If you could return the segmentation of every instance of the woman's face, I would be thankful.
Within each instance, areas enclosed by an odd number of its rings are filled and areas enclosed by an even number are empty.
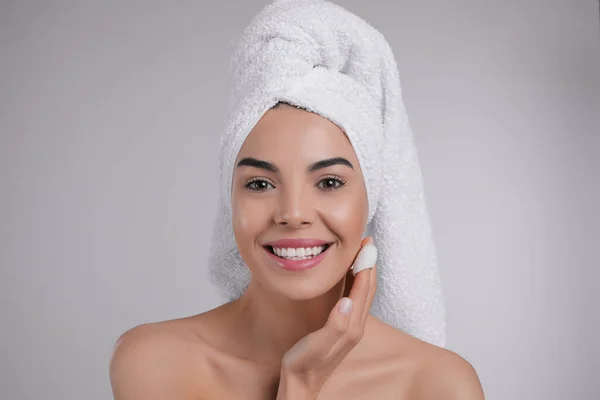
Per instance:
[[[252,272],[252,280],[264,288],[297,300],[311,299],[328,292],[344,277],[358,251],[366,225],[368,213],[367,195],[358,160],[348,139],[338,126],[319,115],[282,103],[264,115],[247,137],[237,157],[234,175],[232,195],[233,227],[240,254]],[[328,244],[317,265],[304,270],[290,270],[287,263],[272,252],[286,248],[286,257],[290,257],[288,248],[318,247],[292,243],[278,243],[275,250],[270,244],[283,239],[316,239]],[[333,162],[318,163],[330,159],[338,159]]]

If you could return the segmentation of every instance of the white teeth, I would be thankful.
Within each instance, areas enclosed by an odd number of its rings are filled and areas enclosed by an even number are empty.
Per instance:
[[[273,247],[273,252],[279,257],[298,260],[310,258],[319,254],[324,250],[325,246],[314,246],[316,247],[302,248],[279,248]]]

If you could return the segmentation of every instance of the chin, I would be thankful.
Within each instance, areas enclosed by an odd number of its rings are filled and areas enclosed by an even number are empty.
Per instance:
[[[296,280],[290,280],[290,282],[282,283],[284,282],[278,282],[274,283],[275,287],[273,288],[283,296],[291,300],[302,301],[314,299],[324,295],[330,291],[335,284],[330,287],[317,284],[313,281],[306,281],[304,282]]]
[[[323,265],[324,269],[316,273],[301,273],[284,276],[277,274],[273,274],[263,270],[260,278],[256,276],[261,282],[261,286],[270,291],[276,293],[282,297],[297,301],[302,301],[314,299],[325,295],[335,288],[343,278],[344,274],[340,272],[334,271],[326,265]]]

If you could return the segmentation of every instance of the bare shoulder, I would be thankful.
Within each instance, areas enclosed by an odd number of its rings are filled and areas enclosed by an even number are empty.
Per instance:
[[[385,354],[387,358],[393,360],[391,364],[396,387],[395,392],[402,398],[425,400],[433,399],[478,400],[484,400],[483,391],[477,373],[471,364],[457,353],[431,344],[407,334],[375,318],[373,330],[376,334],[377,340],[371,348],[379,347],[373,354]]]
[[[432,399],[483,400],[484,394],[480,380],[473,366],[465,359],[455,352],[423,342],[421,350],[421,361],[415,375],[411,391],[415,398],[427,400]]]
[[[209,370],[204,365],[205,346],[200,338],[191,327],[190,318],[139,325],[129,330],[119,337],[114,347],[109,366],[110,378],[114,396],[116,400],[124,400],[177,398],[184,399],[197,397],[198,393],[202,391],[201,382],[206,380],[197,378]]]

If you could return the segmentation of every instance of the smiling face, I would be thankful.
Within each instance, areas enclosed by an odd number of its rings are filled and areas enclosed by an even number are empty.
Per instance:
[[[252,281],[263,288],[293,299],[310,299],[325,294],[343,279],[359,249],[367,221],[368,211],[367,195],[361,170],[352,145],[339,127],[324,117],[286,104],[282,104],[267,112],[255,126],[244,142],[237,157],[232,190],[233,227],[238,248],[243,259],[252,272]],[[312,268],[310,259],[302,261],[288,261],[279,257],[285,247],[285,257],[290,257],[288,248],[312,248],[308,253],[304,250],[303,258],[310,258],[320,243],[327,243],[326,250],[312,261],[321,260]],[[316,239],[318,242],[286,242],[281,239]],[[300,254],[292,254],[296,259]]]

